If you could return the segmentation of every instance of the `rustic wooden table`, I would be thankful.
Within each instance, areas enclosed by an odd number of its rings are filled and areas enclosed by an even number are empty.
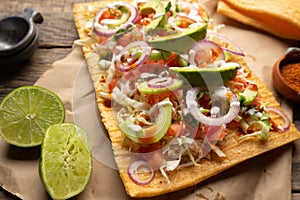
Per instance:
[[[72,7],[73,3],[80,2],[88,2],[94,0],[0,0],[0,17],[21,12],[26,7],[32,7],[41,12],[44,18],[44,22],[40,27],[40,40],[38,49],[30,61],[17,67],[11,68],[7,65],[4,69],[0,64],[0,100],[10,91],[17,87],[24,85],[33,85],[38,78],[46,71],[53,62],[67,56],[71,51],[73,41],[78,38],[75,26],[73,20]],[[295,141],[293,145],[292,176],[292,186],[291,195],[293,200],[300,199],[300,141]],[[299,129],[300,125],[300,106],[294,105],[294,114],[295,122]],[[18,198],[4,190],[0,186],[0,199],[18,199]]]

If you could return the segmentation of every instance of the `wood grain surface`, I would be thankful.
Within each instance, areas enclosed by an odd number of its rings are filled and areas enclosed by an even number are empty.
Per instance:
[[[15,67],[9,66],[3,66],[0,62],[0,100],[10,91],[20,86],[27,85],[33,85],[35,82],[49,67],[55,61],[65,57],[70,53],[73,41],[78,38],[73,19],[72,7],[73,3],[84,2],[90,2],[94,0],[0,0],[0,18],[5,16],[22,12],[24,8],[31,7],[39,11],[43,15],[44,21],[39,27],[40,36],[38,49],[30,61]],[[292,200],[296,200],[300,199],[300,141],[293,142],[292,178],[292,189],[291,194]],[[9,200],[19,199],[0,187],[0,199]],[[300,105],[294,105],[294,120],[299,130],[300,126]]]

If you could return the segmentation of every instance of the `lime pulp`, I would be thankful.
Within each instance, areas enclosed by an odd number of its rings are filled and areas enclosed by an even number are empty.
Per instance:
[[[92,159],[89,142],[85,131],[76,125],[68,123],[59,124],[53,125],[47,130],[41,148],[40,172],[40,176],[45,187],[50,196],[54,199],[67,199],[81,193],[86,188],[91,176],[92,168]]]
[[[48,127],[54,124],[61,123],[65,120],[65,108],[60,98],[53,92],[45,88],[37,86],[23,86],[18,88],[17,88],[11,92],[1,101],[0,108],[0,135],[7,143],[21,147],[31,147],[40,145],[43,139],[44,134]]]

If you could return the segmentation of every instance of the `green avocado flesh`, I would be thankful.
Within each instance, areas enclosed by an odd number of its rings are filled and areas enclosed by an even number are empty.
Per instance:
[[[248,105],[252,103],[254,101],[258,94],[258,90],[254,90],[247,88],[243,91],[243,92],[239,94],[239,101],[244,105]]]
[[[148,15],[154,12],[156,15],[160,15],[160,16],[151,21],[146,27],[147,30],[153,29],[159,27],[163,27],[166,21],[165,10],[164,6],[161,0],[148,0],[140,9],[139,11],[140,15]]]
[[[221,86],[218,84],[225,84],[229,82],[230,80],[234,78],[239,67],[237,66],[227,66],[229,67],[211,68],[207,68],[185,67],[170,67],[168,71],[172,74],[179,74],[183,76],[192,86],[204,87],[211,86]]]
[[[202,26],[193,27],[189,28],[184,32],[170,35],[155,37],[150,37],[147,39],[150,45],[154,48],[178,53],[179,54],[186,53],[187,50],[190,49],[195,42],[205,38],[206,35],[207,25],[205,22]]]
[[[130,139],[135,142],[144,144],[148,144],[155,143],[162,139],[165,135],[171,123],[172,117],[172,104],[169,100],[168,97],[161,102],[157,104],[159,112],[158,116],[155,118],[155,122],[151,125],[146,127],[145,128],[134,124],[131,121],[127,120],[119,124],[119,127],[124,134]]]
[[[148,86],[147,81],[143,82],[139,85],[137,87],[138,91],[143,94],[158,94],[166,92],[175,90],[182,86],[183,82],[183,81],[178,79],[174,79],[174,81],[171,85],[167,87],[157,88],[153,88]]]

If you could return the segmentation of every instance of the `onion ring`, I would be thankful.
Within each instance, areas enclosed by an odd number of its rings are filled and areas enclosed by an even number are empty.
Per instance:
[[[138,160],[133,162],[129,165],[128,172],[127,170],[129,176],[132,181],[138,185],[146,185],[150,183],[153,180],[154,176],[154,171],[151,166],[147,164],[148,163],[142,160]],[[140,167],[144,167],[148,169],[150,174],[148,178],[144,180],[139,176],[138,171]]]
[[[128,29],[131,24],[136,22],[138,16],[138,12],[137,8],[130,4],[121,2],[117,2],[119,3],[115,3],[108,7],[106,7],[102,9],[96,14],[95,19],[93,26],[93,30],[97,35],[107,37],[111,36],[121,29]],[[106,26],[102,24],[101,25],[101,21],[99,21],[101,17],[107,9],[112,8],[116,8],[117,10],[119,6],[128,8],[129,12],[130,10],[130,15],[128,19],[125,20],[125,22],[118,26],[115,27],[117,28],[110,29]],[[106,20],[113,22],[113,20],[105,19]]]
[[[277,125],[273,128],[276,128],[273,130],[281,132],[287,131],[290,127],[290,122],[287,116],[281,111],[276,108],[272,107],[266,107],[265,110],[269,112],[273,112],[277,114],[281,117],[284,122],[282,125],[279,125],[275,124]]]
[[[241,56],[245,56],[245,55],[242,49],[232,41],[221,34],[218,33],[213,31],[208,31],[207,34],[207,38],[214,41],[214,39],[219,41],[217,42],[221,44],[223,43],[226,44],[230,44],[228,45],[232,48],[225,47],[221,45],[220,46],[223,50],[233,54]]]
[[[191,49],[189,51],[189,60],[188,58],[189,63],[193,65],[198,66],[202,64],[206,64],[204,65],[210,64],[217,60],[225,60],[225,55],[222,48],[216,43],[212,41],[205,39],[203,40],[201,40],[195,43]]]
[[[151,50],[151,48],[146,42],[142,41],[136,41],[132,43],[131,43],[123,48],[119,53],[116,57],[115,55],[114,61],[116,68],[121,72],[125,72],[130,70],[136,67],[141,65],[147,59],[150,54]],[[122,56],[128,54],[129,50],[134,47],[138,47],[138,48],[143,50],[142,53],[142,54],[135,62],[131,63],[124,64],[122,61]]]

